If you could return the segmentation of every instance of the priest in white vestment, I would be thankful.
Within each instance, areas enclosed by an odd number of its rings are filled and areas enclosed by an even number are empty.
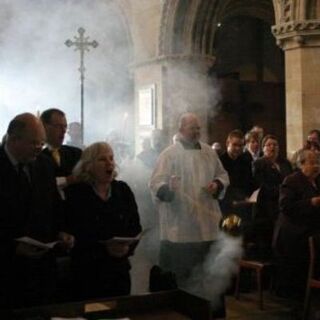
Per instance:
[[[160,266],[165,270],[174,272],[177,278],[178,286],[182,287],[196,265],[202,263],[211,245],[218,238],[219,226],[221,215],[218,200],[222,198],[229,183],[229,178],[218,157],[216,151],[206,144],[199,141],[200,137],[200,122],[198,117],[191,113],[185,113],[179,120],[179,141],[165,149],[160,155],[150,181],[150,187],[158,207],[160,223]]]

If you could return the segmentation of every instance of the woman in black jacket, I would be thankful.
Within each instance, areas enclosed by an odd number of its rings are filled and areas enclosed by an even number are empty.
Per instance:
[[[113,241],[112,237],[136,237],[141,231],[137,205],[133,193],[126,183],[115,180],[115,164],[111,147],[107,143],[99,142],[91,145],[84,150],[81,158],[74,171],[75,176],[79,182],[70,186],[65,190],[66,200],[66,212],[69,231],[75,236],[75,245],[71,253],[74,280],[75,298],[80,299],[125,295],[129,294],[131,285],[129,270],[130,266],[128,257],[133,254],[137,241]]]
[[[272,135],[266,135],[262,141],[263,156],[254,162],[253,163],[253,177],[256,188],[260,189],[254,211],[254,232],[256,236],[256,242],[258,250],[257,254],[259,258],[270,258],[272,254],[272,241],[274,225],[279,213],[279,189],[283,179],[293,171],[290,163],[287,159],[279,157],[279,147],[277,138]]]
[[[276,225],[274,237],[274,248],[279,268],[277,286],[280,294],[293,296],[302,299],[305,289],[309,257],[308,244],[308,237],[314,234],[320,233],[320,163],[319,154],[310,150],[303,150],[300,154],[298,160],[300,170],[288,176],[284,181],[280,189],[280,214]]]

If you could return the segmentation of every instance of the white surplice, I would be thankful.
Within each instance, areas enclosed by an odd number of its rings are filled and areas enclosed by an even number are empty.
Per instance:
[[[188,242],[194,242],[211,241],[217,238],[221,216],[218,200],[211,195],[207,193],[205,189],[208,184],[214,180],[218,180],[223,184],[224,188],[220,194],[219,199],[223,197],[226,188],[229,184],[229,178],[215,151],[208,144],[200,143],[202,149],[185,149],[181,143],[177,143],[166,148],[160,155],[150,181],[150,187],[157,204],[160,217],[160,239],[183,243]],[[174,199],[170,202],[161,201],[155,197],[160,187],[169,183],[171,176],[176,176],[180,181],[180,188],[175,193]]]

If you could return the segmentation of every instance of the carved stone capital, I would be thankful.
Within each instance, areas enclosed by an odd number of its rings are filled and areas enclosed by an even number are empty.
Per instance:
[[[320,46],[320,20],[315,20],[293,21],[279,24],[272,27],[272,32],[277,40],[277,45],[284,49],[284,50],[297,48],[300,47],[316,46]]]

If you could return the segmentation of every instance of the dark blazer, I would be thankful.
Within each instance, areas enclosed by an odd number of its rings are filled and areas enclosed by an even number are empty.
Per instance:
[[[260,188],[260,190],[257,201],[257,215],[264,218],[271,219],[273,222],[277,218],[279,210],[278,209],[279,191],[280,185],[286,176],[292,173],[292,168],[290,162],[286,159],[279,158],[277,162],[280,169],[278,170],[271,161],[263,157],[253,162],[253,175],[255,186],[255,188]]]
[[[219,157],[225,169],[228,173],[230,181],[230,184],[227,189],[223,200],[220,201],[221,209],[224,214],[233,212],[237,212],[237,209],[234,209],[232,205],[233,201],[242,201],[252,193],[253,189],[253,182],[251,161],[243,154],[242,154],[235,160],[230,157],[226,151]]]
[[[74,167],[79,160],[81,156],[82,152],[82,150],[76,147],[66,145],[62,145],[59,150],[61,162],[59,167],[53,158],[49,149],[47,148],[43,149],[42,153],[46,155],[50,160],[54,168],[56,177],[61,176],[68,176],[71,174]]]
[[[41,155],[32,163],[28,166],[31,182],[27,189],[21,187],[17,171],[10,161],[3,147],[0,147],[0,202],[1,206],[0,219],[0,255],[2,263],[0,265],[0,279],[1,283],[0,296],[0,305],[9,306],[11,288],[13,290],[14,302],[16,306],[20,306],[29,298],[30,304],[37,303],[41,303],[40,298],[47,303],[46,297],[53,294],[52,285],[45,285],[48,278],[52,284],[48,270],[53,270],[54,260],[47,256],[37,259],[30,259],[16,255],[16,243],[15,238],[23,236],[28,236],[44,242],[50,242],[56,240],[58,232],[61,228],[61,204],[56,187],[54,173],[51,165],[47,158]],[[28,285],[33,285],[33,297],[26,289]],[[29,270],[36,270],[32,276],[29,272]],[[42,285],[36,285],[37,279]],[[47,290],[45,293],[42,289]]]
[[[275,228],[274,240],[275,248],[278,254],[288,257],[298,257],[307,259],[308,255],[308,246],[307,242],[308,236],[316,233],[320,233],[320,208],[311,205],[311,198],[320,195],[320,176],[316,180],[316,186],[312,185],[303,173],[299,170],[286,178],[280,188],[280,215]]]
[[[252,162],[257,160],[261,157],[263,156],[263,152],[261,150],[258,154],[258,158],[254,159],[251,153],[246,149],[245,150],[243,153],[244,157],[249,161],[252,163]]]
[[[0,149],[0,201],[1,205],[0,222],[0,239],[6,241],[13,241],[14,238],[25,235],[29,235],[43,241],[50,241],[54,240],[60,223],[61,204],[58,195],[54,175],[51,164],[46,157],[39,155],[36,161],[35,161],[28,166],[31,180],[31,188],[28,206],[20,200],[21,196],[19,189],[19,183],[17,171],[13,166],[2,147]]]

